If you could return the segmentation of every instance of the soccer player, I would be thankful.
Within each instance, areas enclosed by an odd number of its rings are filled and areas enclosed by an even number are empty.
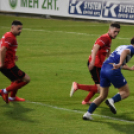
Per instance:
[[[11,29],[10,32],[6,32],[3,36],[0,41],[0,69],[1,73],[7,77],[11,82],[11,85],[10,85],[4,89],[0,90],[0,93],[3,99],[7,104],[10,101],[25,101],[25,99],[24,98],[20,98],[16,96],[18,89],[19,89],[24,86],[30,82],[30,77],[17,67],[15,63],[18,59],[18,56],[17,58],[16,53],[18,45],[16,38],[16,36],[19,36],[22,30],[22,25],[23,25],[20,21],[16,20],[15,19],[12,23]],[[9,98],[8,96],[9,92],[10,94],[11,93]]]
[[[85,104],[90,104],[91,102],[89,101],[95,94],[100,92],[100,71],[103,63],[106,57],[109,57],[110,54],[110,50],[112,39],[115,39],[118,34],[119,34],[120,30],[120,25],[116,23],[112,23],[109,28],[108,32],[107,33],[100,36],[96,41],[94,45],[90,56],[89,57],[88,64],[88,68],[95,84],[96,85],[85,85],[79,84],[75,82],[72,83],[72,85],[70,93],[70,97],[72,97],[75,91],[77,91],[79,89],[84,90],[89,92],[89,93],[85,99],[82,102],[83,106]]]
[[[86,120],[92,120],[92,119],[91,115],[100,104],[105,100],[108,95],[109,88],[111,83],[115,86],[114,87],[119,89],[119,91],[116,95],[111,98],[106,100],[105,102],[109,107],[112,112],[112,113],[116,114],[117,113],[116,109],[114,105],[114,103],[118,102],[128,97],[130,93],[129,92],[129,88],[126,80],[122,74],[121,71],[121,69],[129,70],[133,70],[134,72],[134,66],[130,67],[129,67],[125,64],[131,59],[134,54],[134,36],[131,40],[131,45],[124,45],[117,47],[117,48],[103,64],[101,69],[100,80],[100,92],[101,90],[99,97],[96,98],[91,104],[87,112],[83,115],[83,119]]]

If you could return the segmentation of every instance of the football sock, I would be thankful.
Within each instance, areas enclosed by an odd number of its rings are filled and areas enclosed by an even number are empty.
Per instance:
[[[6,94],[9,92],[5,89],[2,89],[3,93]]]
[[[16,93],[17,95],[18,88],[17,90],[11,91],[11,93],[9,98],[11,101],[13,97],[14,100]],[[12,85],[14,82],[11,83],[11,84]]]
[[[93,91],[89,92],[89,93],[85,99],[83,100],[86,102],[88,102],[95,94],[95,92],[91,92]]]
[[[78,89],[80,89],[88,91],[92,91],[96,93],[98,90],[97,91],[97,86],[95,85],[87,85],[77,84]]]
[[[121,95],[119,93],[117,94],[113,97],[112,98],[114,101],[114,103],[121,101]]]
[[[91,103],[89,107],[88,112],[92,114],[95,110],[97,107],[98,106],[94,103]]]
[[[26,82],[12,82],[14,83],[10,83],[12,84],[5,89],[9,92],[12,91],[14,91],[21,88],[22,87],[28,83]]]
[[[11,95],[11,97],[15,97],[17,93],[18,89],[16,90],[11,91],[10,97]]]
[[[15,97],[9,97],[7,98],[11,101],[15,100]]]

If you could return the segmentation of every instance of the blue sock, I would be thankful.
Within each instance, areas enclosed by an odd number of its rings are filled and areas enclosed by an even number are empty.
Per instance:
[[[117,102],[121,101],[121,95],[119,94],[117,94],[113,97],[112,98],[114,101],[114,103]]]
[[[89,113],[93,113],[97,107],[98,106],[94,103],[91,103],[89,108],[88,111]]]

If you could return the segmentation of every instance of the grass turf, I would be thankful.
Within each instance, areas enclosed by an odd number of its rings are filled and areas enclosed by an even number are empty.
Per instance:
[[[3,134],[52,134],[88,134],[86,133],[95,134],[132,134],[134,130],[134,123],[124,122],[126,121],[113,120],[114,117],[123,120],[134,121],[134,108],[133,101],[134,93],[133,88],[134,84],[133,80],[134,76],[134,72],[130,71],[122,71],[127,80],[131,91],[129,98],[115,105],[117,109],[117,115],[113,115],[103,102],[95,112],[95,114],[100,115],[105,115],[112,118],[112,119],[104,118],[98,116],[94,116],[94,121],[83,121],[82,116],[88,109],[88,105],[81,105],[82,100],[87,96],[87,92],[78,90],[71,99],[69,95],[72,80],[82,84],[94,84],[89,73],[88,74],[87,63],[88,57],[95,41],[100,35],[107,32],[109,24],[107,23],[100,23],[79,21],[65,20],[44,19],[23,17],[0,15],[0,38],[5,32],[10,31],[11,22],[15,19],[21,20],[23,23],[23,31],[17,39],[19,45],[17,53],[19,60],[16,64],[31,77],[31,82],[23,88],[18,91],[18,96],[23,97],[27,100],[27,102],[19,103],[10,103],[7,105],[0,97],[0,108],[1,106],[0,115],[0,133]],[[131,25],[122,25],[120,33],[117,39],[113,40],[112,49],[113,50],[119,45],[130,44],[130,39],[133,35],[133,31],[134,27]],[[3,88],[10,84],[10,81],[1,74],[0,75],[0,82],[1,80],[0,88]],[[110,86],[109,97],[111,97],[119,91],[112,86]],[[128,65],[133,66],[134,59],[131,59]]]

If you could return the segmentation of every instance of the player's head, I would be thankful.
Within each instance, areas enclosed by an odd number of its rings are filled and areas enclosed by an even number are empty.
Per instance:
[[[134,36],[131,40],[131,44],[134,45]]]
[[[120,24],[116,23],[111,23],[109,29],[108,33],[111,38],[114,39],[115,39],[118,34],[119,34],[120,30]]]
[[[15,20],[12,22],[11,31],[15,36],[21,35],[20,34],[22,30],[22,25],[23,25],[20,21],[16,20]]]

